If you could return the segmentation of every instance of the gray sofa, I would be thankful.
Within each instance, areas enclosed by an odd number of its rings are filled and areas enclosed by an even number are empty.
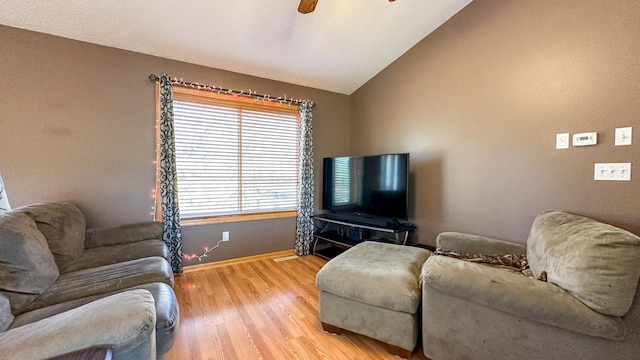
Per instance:
[[[174,342],[179,319],[178,307],[173,288],[173,274],[167,260],[168,251],[161,239],[162,223],[148,222],[109,228],[86,229],[85,217],[75,205],[65,202],[35,204],[15,209],[0,215],[0,359],[39,359],[51,357],[98,345],[113,346],[113,359],[148,359],[163,358]]]
[[[526,254],[534,278],[479,264],[449,257],[434,255],[428,258],[422,269],[422,319],[424,355],[433,360],[461,359],[637,359],[640,353],[640,293],[637,289],[640,272],[640,238],[624,230],[577,215],[555,211],[539,214],[533,223],[526,246],[478,236],[456,233],[442,233],[437,240],[438,250],[466,253],[505,254]],[[535,279],[544,271],[547,275],[547,282]]]

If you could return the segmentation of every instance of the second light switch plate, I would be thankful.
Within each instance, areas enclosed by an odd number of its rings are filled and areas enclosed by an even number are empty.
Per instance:
[[[619,146],[630,145],[632,144],[632,127],[627,127],[623,128],[616,128],[615,131],[615,146]]]

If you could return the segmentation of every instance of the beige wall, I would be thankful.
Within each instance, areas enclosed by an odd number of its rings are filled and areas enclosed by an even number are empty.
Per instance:
[[[356,154],[394,152],[411,152],[413,198],[412,219],[418,226],[419,242],[433,244],[437,233],[448,230],[469,232],[524,242],[534,215],[543,210],[559,209],[596,217],[640,234],[640,63],[638,59],[640,52],[640,1],[554,1],[487,1],[474,1],[351,96],[351,153]],[[632,182],[593,181],[593,167],[595,162],[632,162]],[[595,146],[555,151],[555,133],[597,131],[600,143]],[[633,146],[613,147],[614,128],[634,126]]]
[[[475,1],[349,97],[338,94],[0,26],[0,167],[13,207],[40,201],[72,200],[87,214],[89,226],[104,226],[150,219],[154,178],[154,87],[146,76],[163,72],[189,80],[233,88],[314,100],[318,104],[314,111],[316,182],[319,186],[323,156],[410,151],[412,159],[412,191],[411,218],[418,226],[417,241],[432,244],[437,233],[447,230],[464,231],[523,242],[534,215],[545,209],[560,209],[591,216],[640,233],[640,175],[634,174],[631,182],[593,182],[594,162],[631,162],[638,167],[640,139],[640,80],[640,24],[637,20],[640,4],[636,1]],[[222,231],[231,231],[231,240],[209,255],[205,262],[292,248],[295,231],[294,218],[184,228],[184,251],[191,254],[217,242]],[[601,142],[597,146],[554,150],[555,133],[597,131]],[[614,127],[635,126],[634,146],[613,147]]]
[[[13,207],[36,202],[63,200],[73,201],[85,212],[90,226],[105,226],[152,219],[150,213],[153,202],[155,142],[154,128],[155,110],[155,88],[146,76],[163,72],[191,81],[275,95],[312,99],[317,105],[314,110],[315,155],[317,168],[321,169],[321,157],[345,154],[349,149],[349,96],[169,60],[7,27],[0,26],[0,80],[2,87],[0,94],[0,169]],[[205,261],[233,258],[293,248],[295,234],[295,222],[293,218],[275,220],[188,227],[183,228],[184,252],[201,252],[221,238],[221,231],[230,230],[231,240],[209,255]],[[321,173],[317,170],[315,178],[320,179]]]

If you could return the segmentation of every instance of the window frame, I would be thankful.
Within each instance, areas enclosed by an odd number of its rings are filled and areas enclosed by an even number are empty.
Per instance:
[[[263,103],[268,103],[268,106],[277,109],[285,109],[296,116],[298,129],[300,125],[300,118],[298,105],[294,104],[275,102],[258,98],[253,98],[191,88],[177,85],[173,85],[174,101],[176,92],[181,95],[179,96],[209,98],[230,102],[241,107],[245,103],[245,109],[251,109],[251,105],[258,102]],[[296,217],[298,212],[296,203],[296,210],[278,210],[262,211],[238,214],[208,215],[208,216],[180,218],[181,225],[189,226],[261,220]],[[156,180],[155,192],[156,202],[155,221],[162,221],[161,201],[160,192],[160,185],[158,177],[160,160],[159,159],[160,131],[158,126],[160,119],[160,92],[159,85],[156,84]],[[300,159],[298,155],[296,158],[296,169],[299,168]],[[296,184],[299,179],[299,172],[296,170]],[[295,106],[295,110],[290,109]],[[297,140],[299,142],[299,134]]]

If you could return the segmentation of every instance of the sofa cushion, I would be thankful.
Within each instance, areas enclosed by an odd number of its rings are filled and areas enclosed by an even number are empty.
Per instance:
[[[9,299],[0,293],[0,332],[7,330],[14,320],[14,317],[11,311]]]
[[[566,290],[589,307],[603,314],[614,316],[621,316],[627,313],[634,299],[640,273],[640,238],[629,232],[582,216],[556,211],[539,214],[533,222],[527,244],[527,256],[531,269],[537,277],[542,271],[546,271],[548,282],[553,283]]]
[[[23,213],[8,212],[0,216],[0,292],[8,298],[14,315],[20,313],[38,296],[52,285],[59,276],[59,272],[44,236],[38,229],[33,219]]]
[[[41,308],[18,315],[13,322],[10,327],[12,329],[26,325],[73,309],[116,293],[139,289],[147,290],[152,294],[155,306],[156,322],[156,341],[157,351],[160,355],[166,353],[174,343],[179,322],[179,309],[176,297],[171,287],[167,283],[154,282],[136,286],[113,292],[84,297]]]
[[[162,240],[163,228],[163,222],[147,221],[145,222],[132,223],[113,227],[108,227],[87,229],[85,244],[86,249],[98,247],[118,245],[146,240]]]
[[[173,287],[173,273],[168,262],[164,258],[156,257],[149,257],[140,259],[81,270],[60,275],[56,282],[25,309],[31,311],[39,308],[89,296],[118,292],[131,287],[153,282],[163,282]]]
[[[21,207],[14,210],[29,215],[36,223],[37,227],[46,239],[60,272],[63,272],[82,255],[85,245],[86,220],[81,211],[73,204],[66,202],[54,202],[50,203],[39,203]]]
[[[81,255],[76,262],[65,268],[61,273],[65,273],[75,271],[138,259],[146,257],[151,257],[155,256],[159,257],[168,258],[168,249],[164,242],[160,240],[142,240],[136,242],[117,245],[103,246],[87,249]]]
[[[153,336],[155,329],[154,299],[147,290],[132,290],[109,296],[31,324],[9,330],[0,336],[0,359],[45,359],[85,348],[101,345],[113,346],[113,359],[156,359]],[[87,358],[85,357],[67,357],[71,358]]]

